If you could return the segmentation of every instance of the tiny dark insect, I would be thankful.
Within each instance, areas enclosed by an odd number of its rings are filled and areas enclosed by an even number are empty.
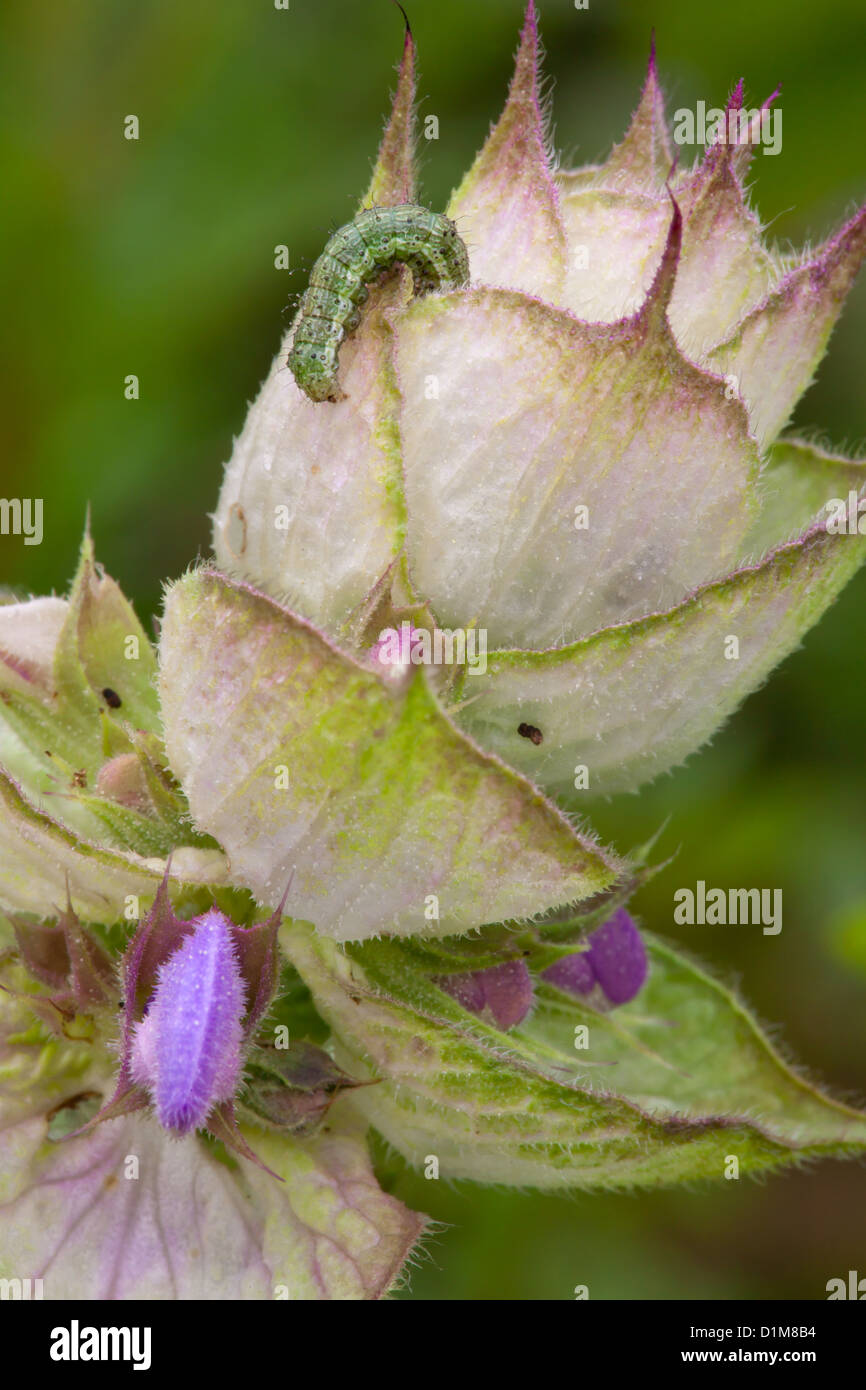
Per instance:
[[[519,725],[517,731],[520,736],[528,739],[535,745],[540,745],[543,740],[543,735],[540,729],[525,722]]]
[[[469,279],[468,252],[454,225],[448,218],[411,203],[392,207],[367,208],[333,235],[311,271],[309,286],[301,300],[300,314],[288,363],[301,390],[313,401],[339,401],[343,396],[337,377],[339,349],[346,335],[354,331],[360,322],[361,308],[368,297],[367,285],[398,262],[412,269],[415,294],[424,294],[431,290],[449,291],[465,285]]]
[[[121,707],[122,703],[121,697],[111,688],[107,687],[102,690],[102,695],[108,706],[113,709],[117,709]]]

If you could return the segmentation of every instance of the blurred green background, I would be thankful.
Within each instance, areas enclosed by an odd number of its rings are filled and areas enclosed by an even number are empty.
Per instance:
[[[388,0],[293,0],[283,12],[271,0],[93,1],[47,7],[5,0],[0,18],[0,115],[3,495],[45,498],[45,538],[40,548],[0,538],[0,581],[32,592],[63,591],[71,575],[88,501],[98,554],[146,616],[159,610],[160,583],[206,552],[222,466],[288,320],[287,308],[330,231],[350,217],[369,175],[402,43],[402,20]],[[644,921],[731,975],[787,1048],[844,1096],[866,1091],[866,737],[866,572],[817,629],[700,757],[638,797],[594,808],[593,821],[604,837],[626,850],[669,820],[659,850],[679,856],[644,892],[637,905]],[[768,1181],[638,1195],[553,1197],[426,1182],[383,1153],[380,1171],[400,1195],[445,1223],[414,1275],[408,1297],[436,1299],[569,1299],[576,1284],[589,1284],[592,1298],[823,1298],[827,1279],[866,1267],[866,1171],[832,1162]],[[591,0],[588,12],[565,0],[540,5],[558,144],[568,162],[600,158],[627,125],[642,79],[653,24],[669,107],[720,104],[739,75],[754,106],[783,79],[784,152],[753,162],[757,207],[782,243],[822,239],[866,194],[862,136],[866,49],[862,0],[826,0],[818,7],[778,0],[729,0],[722,8],[667,0]],[[521,0],[406,0],[420,52],[422,113],[439,116],[441,138],[424,149],[424,202],[439,209],[501,108],[521,20]],[[796,422],[853,451],[866,435],[863,382],[866,277],[853,294],[817,381],[800,406]],[[672,893],[700,877],[712,885],[782,887],[786,919],[780,938],[747,929],[673,926]],[[295,274],[274,270],[276,244],[287,243]],[[140,119],[140,140],[123,139],[123,119],[132,112]],[[124,400],[123,378],[140,376],[140,400]]]

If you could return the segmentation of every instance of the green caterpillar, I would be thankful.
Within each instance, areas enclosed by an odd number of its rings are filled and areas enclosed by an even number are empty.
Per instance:
[[[362,303],[368,298],[367,284],[398,262],[412,269],[415,294],[436,290],[448,291],[469,283],[468,250],[450,219],[413,204],[368,208],[332,236],[313,268],[308,287],[303,296],[288,363],[298,385],[313,401],[338,401],[343,397],[337,378],[339,349],[346,335],[358,327]]]

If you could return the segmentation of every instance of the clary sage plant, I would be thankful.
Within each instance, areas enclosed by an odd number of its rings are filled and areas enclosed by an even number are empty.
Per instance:
[[[866,1116],[820,1093],[782,1061],[737,997],[635,922],[628,899],[652,869],[651,848],[622,859],[575,824],[593,796],[634,789],[696,750],[819,617],[865,556],[860,534],[828,525],[827,499],[863,489],[864,466],[780,434],[813,373],[864,252],[865,212],[808,256],[768,249],[743,191],[751,132],[731,122],[692,169],[674,167],[653,60],[631,127],[605,164],[563,172],[550,157],[540,108],[536,18],[530,3],[505,110],[434,231],[468,247],[469,283],[425,279],[425,228],[413,173],[414,50],[408,35],[393,109],[364,204],[398,264],[381,276],[347,231],[303,304],[317,322],[293,356],[312,381],[324,342],[330,379],[311,397],[289,370],[291,331],[234,447],[215,515],[214,558],[168,587],[157,651],[85,540],[72,593],[0,606],[0,986],[0,1275],[43,1280],[45,1298],[377,1298],[393,1288],[426,1223],[378,1185],[366,1144],[371,1126],[411,1164],[444,1178],[555,1189],[632,1187],[721,1177],[733,1156],[744,1173],[866,1148]]]

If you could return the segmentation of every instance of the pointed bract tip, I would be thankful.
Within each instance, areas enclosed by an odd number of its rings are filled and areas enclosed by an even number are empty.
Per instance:
[[[263,1171],[280,1182],[285,1182],[284,1178],[267,1165],[250,1146],[239,1130],[232,1101],[227,1101],[215,1107],[208,1118],[207,1131],[230,1150],[251,1162]]]
[[[399,3],[399,0],[393,0],[393,2],[402,14],[405,26],[405,42],[406,46],[410,45],[412,41],[412,34],[411,25],[407,13],[402,4]]]
[[[726,108],[728,110],[738,110],[742,108],[744,97],[744,79],[740,78],[733,89],[729,97]]]
[[[364,210],[374,206],[392,206],[415,201],[415,150],[414,133],[416,85],[415,80],[415,45],[408,17],[399,0],[394,0],[405,21],[404,45],[398,69],[398,79],[389,116],[386,122],[369,186],[360,206]]]
[[[524,22],[514,60],[514,67],[509,87],[508,96],[501,120],[510,109],[513,113],[515,108],[530,106],[534,109],[539,126],[543,121],[540,104],[539,87],[539,75],[541,56],[541,45],[535,7],[531,0],[527,7]]]
[[[537,62],[537,55],[539,43],[539,34],[538,19],[534,0],[529,0],[526,9],[517,54],[517,70],[519,71],[521,60],[527,57],[531,57],[533,62]]]
[[[649,60],[648,63],[648,77],[654,78],[657,74],[657,58],[656,37],[655,28],[651,29]]]
[[[814,258],[813,264],[828,267],[836,263],[847,263],[852,277],[858,270],[866,253],[866,203],[827,241]]]

